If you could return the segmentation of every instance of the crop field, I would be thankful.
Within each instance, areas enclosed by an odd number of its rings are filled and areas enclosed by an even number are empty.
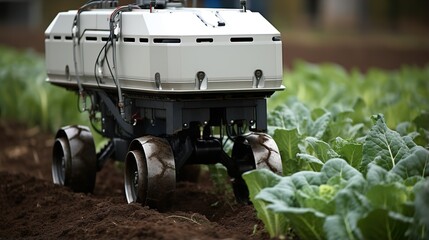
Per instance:
[[[126,204],[123,191],[122,165],[112,161],[98,174],[96,188],[93,194],[78,194],[50,182],[50,162],[53,135],[60,126],[71,124],[90,125],[86,113],[79,114],[77,94],[45,83],[44,58],[32,52],[22,52],[0,47],[0,195],[0,238],[58,238],[73,239],[77,238],[198,239],[400,239],[429,239],[429,66],[423,67],[404,66],[396,70],[369,69],[364,73],[357,70],[348,71],[338,65],[330,64],[317,65],[297,60],[284,74],[285,91],[275,93],[268,101],[268,133],[273,136],[279,148],[283,164],[283,177],[264,170],[249,171],[243,176],[249,189],[252,205],[236,204],[224,170],[221,166],[204,167],[193,182],[182,181],[178,183],[176,196],[171,211],[160,212],[135,204]],[[98,136],[96,143],[101,146],[104,140]]]

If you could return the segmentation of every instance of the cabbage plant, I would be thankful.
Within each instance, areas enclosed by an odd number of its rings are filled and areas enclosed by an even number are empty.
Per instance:
[[[288,176],[280,177],[267,170],[257,170],[246,173],[243,176],[250,190],[250,197],[258,213],[271,237],[284,237],[290,228],[302,239],[429,239],[428,209],[429,175],[429,150],[416,144],[412,139],[416,134],[402,136],[396,131],[389,129],[382,115],[373,116],[375,123],[360,143],[354,141],[351,146],[346,142],[341,143],[336,147],[315,138],[301,140],[291,137],[297,133],[283,134],[278,141],[285,167],[291,161],[288,157],[296,153],[295,160],[302,158],[299,152],[307,150],[305,145],[314,151],[305,154],[306,169],[293,173]],[[281,137],[289,137],[282,142],[301,144],[305,147],[287,146],[282,145]],[[284,148],[289,149],[297,150],[292,153]],[[353,156],[346,151],[358,153]],[[311,167],[314,162],[317,167]]]

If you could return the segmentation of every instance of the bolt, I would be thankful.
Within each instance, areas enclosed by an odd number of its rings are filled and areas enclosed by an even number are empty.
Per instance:
[[[262,70],[259,69],[254,72],[255,77],[259,80],[262,76],[263,74]]]
[[[205,73],[203,71],[199,71],[197,74],[197,79],[198,77],[199,81],[202,81],[205,77]]]

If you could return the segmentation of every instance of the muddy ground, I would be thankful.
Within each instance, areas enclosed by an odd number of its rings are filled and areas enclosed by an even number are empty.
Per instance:
[[[0,239],[127,239],[267,239],[268,235],[264,232],[262,223],[257,219],[254,209],[248,205],[239,205],[228,200],[231,196],[216,194],[209,176],[203,173],[197,182],[179,182],[172,209],[162,213],[137,204],[127,204],[124,196],[123,183],[123,176],[120,164],[110,161],[97,175],[96,187],[93,194],[75,193],[65,187],[54,185],[51,180],[51,149],[53,142],[53,135],[41,131],[38,127],[29,128],[22,124],[0,120]]]

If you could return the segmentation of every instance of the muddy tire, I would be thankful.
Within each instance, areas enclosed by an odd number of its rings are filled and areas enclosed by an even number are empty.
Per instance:
[[[55,184],[66,186],[77,192],[92,192],[95,185],[97,166],[96,150],[93,138],[89,128],[82,126],[68,126],[62,128],[57,132],[53,149],[52,168],[52,177]]]
[[[128,203],[137,202],[147,206],[161,210],[169,208],[171,199],[175,189],[176,183],[176,172],[173,152],[169,144],[165,139],[151,136],[147,136],[132,140],[129,151],[126,157],[125,162],[124,184],[126,197]]]
[[[256,169],[267,169],[277,174],[282,175],[282,164],[279,150],[275,142],[268,134],[262,133],[252,133],[247,135],[238,137],[235,140],[232,152],[232,158],[236,167],[237,176],[235,176],[232,183],[235,196],[238,202],[249,202],[249,191],[242,177],[242,174],[248,171]]]

